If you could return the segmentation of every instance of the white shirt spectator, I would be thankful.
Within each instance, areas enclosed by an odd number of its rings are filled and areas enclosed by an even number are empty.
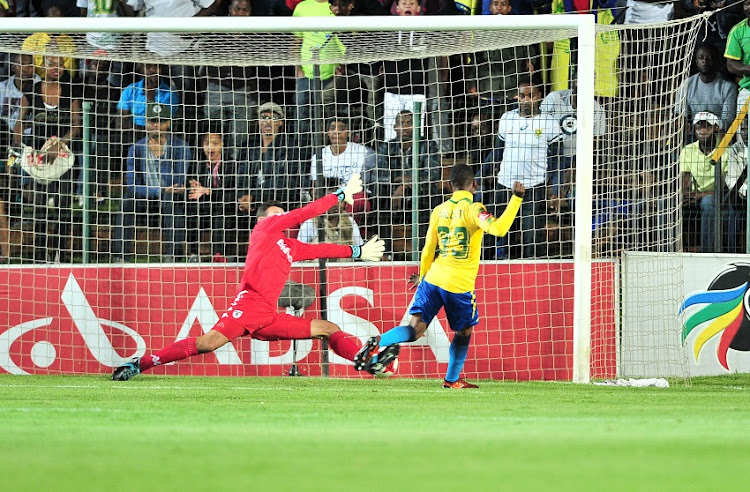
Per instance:
[[[375,158],[375,154],[373,150],[363,145],[355,143],[348,142],[345,151],[338,155],[332,153],[330,145],[322,148],[322,174],[324,178],[332,178],[337,179],[342,183],[346,183],[354,173],[362,173],[367,158]],[[317,174],[317,156],[313,155],[311,162],[311,180],[316,182]]]
[[[545,97],[541,104],[540,111],[549,115],[556,119],[561,128],[565,157],[573,157],[576,153],[577,111],[572,104],[572,89],[567,90],[553,91]],[[594,136],[600,136],[605,134],[606,130],[606,124],[605,113],[601,105],[596,101],[594,101]]]
[[[625,24],[640,24],[666,22],[672,19],[674,15],[674,7],[673,2],[659,3],[650,3],[645,1],[633,0],[626,0],[627,9],[624,21]]]
[[[304,243],[316,243],[318,238],[318,233],[316,225],[318,218],[309,219],[302,223],[297,238],[298,240]],[[350,220],[352,227],[352,245],[358,246],[363,244],[363,240],[358,226],[355,220],[349,214],[342,213],[341,217]]]
[[[498,183],[507,188],[513,188],[514,181],[519,181],[527,188],[544,184],[547,180],[547,156],[549,144],[558,140],[562,137],[559,125],[556,120],[545,113],[538,114],[532,117],[521,117],[517,109],[503,114],[499,122],[498,136],[504,143],[504,151],[501,165],[497,177]]]
[[[136,11],[143,11],[144,17],[193,17],[203,9],[207,8],[214,4],[216,0],[127,0],[128,4]],[[171,33],[148,33],[146,47],[150,51],[162,55],[173,55],[187,50],[196,40],[188,37],[184,37]]]

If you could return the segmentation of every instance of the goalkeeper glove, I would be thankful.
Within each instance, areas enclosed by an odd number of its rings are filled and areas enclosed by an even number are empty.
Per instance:
[[[362,181],[359,173],[354,173],[351,177],[345,186],[338,189],[335,193],[338,196],[339,202],[343,201],[351,205],[354,203],[353,196],[363,190]]]
[[[385,245],[383,240],[379,239],[378,235],[374,235],[368,242],[361,246],[352,246],[352,258],[359,259],[365,261],[379,261],[381,260],[385,250]]]

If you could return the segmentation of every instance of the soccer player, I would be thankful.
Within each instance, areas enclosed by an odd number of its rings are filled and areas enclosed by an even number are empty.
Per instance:
[[[203,336],[186,338],[158,351],[133,360],[117,368],[111,379],[124,381],[155,366],[187,358],[194,355],[213,351],[237,337],[246,336],[265,341],[284,339],[307,339],[326,336],[332,350],[345,359],[352,360],[360,347],[359,341],[353,336],[340,330],[334,323],[319,319],[312,320],[278,313],[277,302],[287,279],[292,263],[296,261],[323,258],[351,258],[379,262],[385,249],[384,242],[376,236],[360,247],[331,244],[306,244],[283,235],[284,231],[326,211],[341,201],[352,204],[354,195],[362,191],[362,182],[359,174],[354,174],[344,187],[301,208],[286,213],[277,202],[266,202],[257,209],[258,221],[252,232],[243,275],[237,296],[215,326]]]
[[[398,355],[398,343],[417,341],[426,331],[428,326],[441,307],[445,306],[445,312],[451,328],[455,333],[449,349],[450,359],[442,388],[458,389],[479,387],[459,377],[465,361],[473,328],[478,322],[478,317],[474,289],[479,266],[483,234],[487,232],[496,236],[504,236],[508,231],[519,210],[526,188],[519,182],[514,183],[512,196],[503,214],[498,218],[493,217],[481,203],[474,203],[472,198],[478,187],[472,168],[464,164],[457,164],[450,169],[450,181],[454,192],[450,199],[436,207],[431,214],[429,227],[421,257],[420,273],[410,275],[409,283],[412,288],[418,286],[410,312],[411,318],[408,326],[398,326],[379,336],[370,338],[354,357],[355,368],[375,374],[383,373]]]

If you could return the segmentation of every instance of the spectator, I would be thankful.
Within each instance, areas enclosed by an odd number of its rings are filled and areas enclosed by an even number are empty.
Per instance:
[[[329,119],[327,127],[327,137],[329,144],[322,149],[322,166],[320,173],[324,178],[332,179],[343,186],[354,173],[362,173],[365,167],[372,167],[375,160],[375,152],[367,146],[349,141],[350,135],[348,121],[340,116]],[[312,155],[310,178],[312,182],[316,181],[318,172],[317,165],[317,155]]]
[[[571,178],[570,174],[575,164],[577,124],[577,79],[573,78],[571,89],[551,92],[545,97],[540,106],[540,112],[548,115],[557,121],[562,131],[562,152],[555,153],[550,159],[548,165],[549,178],[551,186],[551,198],[553,204],[556,199],[565,200],[566,196],[565,192],[561,192],[561,188],[569,189]],[[605,135],[606,129],[606,122],[604,108],[594,99],[594,138]],[[552,205],[556,210],[561,209],[559,205]]]
[[[238,198],[240,211],[252,212],[256,206],[270,200],[280,201],[286,210],[298,207],[302,202],[301,190],[308,190],[307,174],[303,177],[301,173],[299,149],[294,139],[286,134],[284,129],[285,110],[276,103],[266,102],[260,106],[258,111],[259,125],[259,134],[250,144],[246,169],[241,174],[244,178],[237,187],[247,193]]]
[[[742,229],[741,225],[746,222],[747,210],[747,191],[748,185],[747,176],[748,172],[747,165],[747,149],[748,121],[746,117],[737,134],[737,140],[725,153],[723,158],[727,163],[727,172],[725,178],[725,182],[729,191],[728,195],[727,226],[727,253],[742,253],[739,247],[738,234]]]
[[[171,135],[170,130],[170,107],[163,104],[152,103],[147,106],[146,116],[147,126],[147,136],[131,146],[127,158],[126,189],[116,223],[113,250],[113,261],[120,262],[132,259],[131,244],[133,240],[136,215],[149,214],[160,218],[164,242],[163,261],[172,263],[177,255],[182,255],[185,236],[185,214],[184,210],[186,170],[193,157],[185,141]]]
[[[523,242],[522,256],[529,258],[544,254],[543,247],[544,232],[546,228],[547,198],[548,188],[547,161],[549,146],[562,138],[560,126],[554,118],[540,112],[540,106],[543,96],[541,85],[529,77],[523,77],[519,79],[518,92],[519,108],[504,114],[500,119],[498,136],[502,145],[502,158],[497,151],[490,155],[483,168],[482,175],[486,180],[486,190],[494,190],[494,205],[498,213],[505,207],[513,193],[513,182],[519,181],[525,186],[525,197],[520,211]]]
[[[256,89],[252,88],[251,80],[254,76],[252,67],[207,65],[205,71],[207,84],[205,103],[203,109],[204,116],[208,119],[224,122],[226,133],[230,138],[228,151],[233,159],[240,155],[241,148],[245,147],[249,136],[249,121],[256,102],[252,100],[250,93]],[[232,0],[229,9],[230,16],[249,16],[251,12],[250,0]]]
[[[728,35],[726,49],[724,55],[727,60],[727,68],[730,73],[741,78],[739,82],[740,88],[737,99],[737,113],[739,113],[744,104],[750,95],[750,26],[748,26],[748,18],[750,18],[750,0],[744,0],[742,4],[743,11],[746,18],[734,26]]]
[[[229,16],[238,17],[246,17],[252,15],[253,11],[252,6],[250,0],[232,0],[229,6],[228,11]]]
[[[349,141],[350,134],[348,122],[344,119],[337,117],[329,120],[327,131],[328,145],[321,150],[322,162],[320,173],[326,181],[336,187],[345,185],[354,173],[363,173],[365,168],[371,168],[375,166],[376,156],[374,151],[366,146]],[[369,201],[364,193],[360,193],[354,196],[354,206],[347,205],[347,212],[351,213],[358,224],[365,225],[365,215],[370,209]],[[310,179],[314,184],[317,180],[318,170],[317,155],[313,155],[311,160]]]
[[[704,43],[696,48],[694,60],[698,73],[688,78],[681,86],[677,94],[675,111],[676,115],[684,119],[685,123],[686,142],[692,142],[694,135],[691,122],[697,113],[704,111],[710,112],[718,116],[720,121],[720,129],[726,131],[734,120],[736,114],[737,100],[737,89],[736,85],[721,78],[717,70],[717,62],[719,54],[715,47]]]
[[[121,171],[123,152],[120,143],[120,133],[112,124],[116,111],[120,90],[109,82],[110,64],[109,60],[93,58],[88,60],[83,92],[83,99],[92,103],[91,112],[94,124],[91,130],[92,142],[94,153],[92,161],[96,170],[95,182],[96,188],[95,192],[98,200],[103,201],[109,194],[109,188],[112,173]],[[106,50],[97,50],[91,55],[98,56],[108,56]]]
[[[432,141],[420,141],[418,152],[419,157],[417,189],[412,189],[413,149],[413,113],[403,109],[396,117],[394,126],[395,138],[380,145],[377,152],[378,161],[375,167],[366,169],[364,179],[375,202],[379,217],[378,223],[381,227],[380,236],[391,237],[390,224],[411,224],[412,199],[416,196],[420,226],[426,230],[431,209],[442,200],[441,191],[442,168],[436,142]]]
[[[29,104],[27,115],[22,110],[23,143],[35,151],[45,163],[53,163],[60,155],[65,163],[64,171],[48,181],[31,174],[23,174],[20,181],[23,199],[34,208],[36,259],[42,261],[65,261],[70,258],[66,241],[70,234],[71,202],[77,172],[73,165],[75,158],[71,153],[79,148],[77,139],[81,131],[81,112],[80,85],[71,81],[63,66],[63,59],[58,56],[46,56],[44,64],[44,79],[34,84],[32,91],[28,96]]]
[[[720,119],[711,112],[701,112],[696,114],[693,120],[696,142],[683,147],[679,158],[680,166],[683,177],[683,206],[686,210],[686,216],[691,216],[690,212],[696,209],[700,211],[700,252],[711,252],[715,251],[714,245],[716,202],[714,194],[715,170],[711,162],[711,156],[716,148],[720,131]],[[727,159],[722,159],[722,176],[727,170]]]
[[[0,83],[0,145],[4,148],[9,145],[20,146],[22,134],[22,110],[27,107],[29,103],[25,95],[33,92],[33,87],[36,82],[41,82],[39,76],[34,73],[34,64],[32,55],[15,54],[11,55],[11,70],[13,75]]]
[[[460,13],[454,2],[449,0],[407,0],[407,3],[401,6],[401,9],[408,10],[410,15],[455,15]],[[384,9],[390,12],[391,15],[403,15],[399,13],[399,2],[395,0],[378,0]]]
[[[63,56],[64,67],[71,78],[75,78],[77,59],[65,55],[71,55],[76,53],[75,41],[67,34],[52,34],[40,32],[31,35],[26,38],[22,45],[22,49],[28,52],[43,53],[47,52],[51,54]],[[63,17],[68,16],[60,4],[52,4],[45,11],[45,17]],[[34,61],[37,74],[41,77],[45,76],[44,70],[45,56],[39,54],[34,56]]]
[[[145,17],[169,17],[173,18],[203,16],[210,16],[215,14],[221,6],[222,0],[127,0],[120,3],[126,16],[135,16],[142,11]],[[194,38],[187,36],[182,36],[170,33],[147,33],[146,49],[159,55],[166,56],[174,55],[184,51],[195,42]]]
[[[681,0],[681,5],[683,12],[683,17],[689,17],[709,12],[704,32],[701,36],[701,43],[711,45],[719,53],[724,53],[726,47],[728,34],[734,25],[742,21],[744,17],[743,13],[742,2],[733,2],[726,0]],[[727,70],[725,58],[717,56],[714,61],[716,65],[716,69],[724,79],[731,79],[730,75]]]
[[[641,24],[666,22],[670,20],[674,17],[674,6],[675,0],[662,1],[646,0],[626,0],[626,6],[627,8],[624,19],[624,24]]]
[[[150,63],[137,64],[137,70],[144,75],[142,79],[129,85],[123,90],[117,105],[118,113],[117,121],[119,128],[123,129],[122,143],[128,145],[134,141],[143,138],[146,127],[146,111],[148,103],[157,103],[162,107],[166,107],[172,116],[176,115],[179,102],[179,97],[161,77],[162,65]],[[133,136],[129,133],[134,130]]]
[[[527,46],[517,46],[488,51],[481,51],[474,54],[473,58],[474,62],[468,66],[467,81],[469,94],[479,98],[479,106],[490,106],[495,113],[500,116],[507,111],[517,98],[516,90],[518,74],[533,73],[539,64],[539,50],[537,44]],[[494,15],[511,15],[511,5],[509,0],[492,0],[490,4],[490,12]]]
[[[221,126],[211,124],[201,139],[203,157],[192,165],[189,173],[188,190],[188,216],[196,218],[198,235],[206,229],[211,235],[211,253],[215,262],[227,261],[227,257],[234,260],[237,254],[236,239],[237,222],[238,176],[237,162],[230,157],[231,153],[224,148]],[[190,261],[199,261],[200,246],[197,252],[190,255]]]
[[[30,115],[27,119],[31,122],[32,127],[26,138],[28,144],[39,150],[50,137],[57,136],[61,142],[71,147],[81,133],[81,101],[80,84],[70,78],[69,74],[64,71],[64,61],[62,57],[56,56],[46,56],[44,66],[44,78],[33,85],[32,93],[28,96],[30,100]]]

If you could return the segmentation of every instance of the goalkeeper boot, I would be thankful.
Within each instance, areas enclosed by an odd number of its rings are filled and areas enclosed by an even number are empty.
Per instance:
[[[139,374],[140,374],[140,358],[133,358],[131,361],[120,366],[113,372],[112,377],[112,381],[125,381]]]
[[[442,387],[448,389],[463,389],[478,388],[478,386],[467,382],[463,379],[460,378],[452,383],[444,379]]]
[[[384,348],[377,354],[377,358],[371,358],[370,362],[367,365],[366,369],[370,374],[375,375],[383,374],[391,363],[396,360],[400,351],[400,344],[393,344]]]
[[[369,337],[367,341],[355,355],[353,360],[355,369],[359,371],[364,370],[377,353],[379,349],[380,336]]]

